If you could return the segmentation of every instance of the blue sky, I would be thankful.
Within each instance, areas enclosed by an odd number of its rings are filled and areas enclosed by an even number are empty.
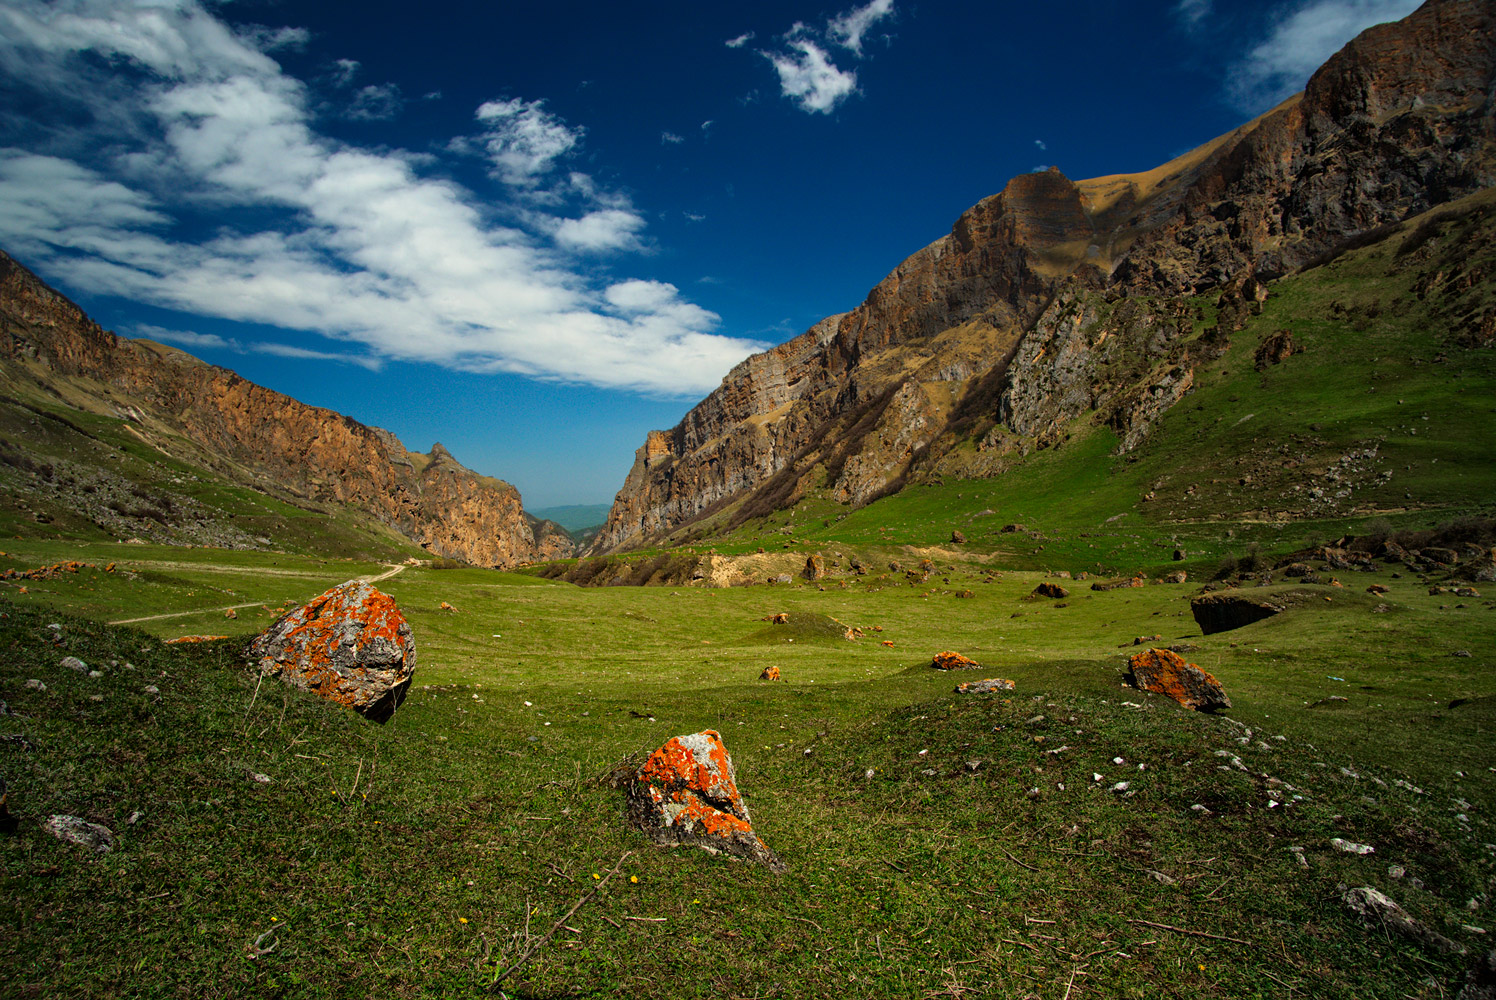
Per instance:
[[[1051,3],[856,2],[455,4],[159,0],[0,0],[0,244],[121,335],[159,338],[279,391],[392,430],[417,451],[439,440],[467,465],[518,485],[528,507],[611,501],[648,429],[671,426],[739,360],[856,304],[896,263],[948,230],[959,213],[1021,173],[1055,164],[1072,178],[1147,169],[1232,128],[1300,88],[1316,66],[1364,27],[1410,13],[1414,0],[1074,0]]]

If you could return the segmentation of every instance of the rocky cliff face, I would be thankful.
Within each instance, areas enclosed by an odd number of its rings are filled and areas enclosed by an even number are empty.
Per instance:
[[[830,317],[795,339],[742,363],[673,430],[650,432],[591,551],[604,552],[657,539],[717,515],[738,520],[791,504],[813,488],[851,505],[865,503],[926,469],[992,476],[1022,453],[1064,437],[1066,424],[1091,411],[1117,431],[1120,451],[1138,446],[1154,419],[1190,391],[1198,355],[1219,349],[1236,316],[1266,295],[1265,283],[1331,251],[1349,239],[1496,183],[1496,14],[1490,4],[1468,0],[1430,0],[1402,22],[1369,29],[1330,60],[1310,81],[1303,95],[1210,144],[1147,173],[1072,182],[1055,171],[1025,175],[963,214],[948,234],[907,259],[849,313]],[[1218,293],[1222,319],[1207,337],[1194,339],[1192,295]],[[949,458],[962,441],[975,442],[977,457]]]
[[[12,377],[31,379],[71,404],[133,420],[145,438],[179,435],[195,443],[215,470],[269,491],[361,509],[437,554],[497,568],[570,554],[565,534],[548,533],[539,545],[512,485],[468,471],[438,443],[427,456],[407,451],[392,433],[366,426],[333,411],[304,404],[160,344],[122,339],[100,328],[75,305],[0,252],[0,355]]]

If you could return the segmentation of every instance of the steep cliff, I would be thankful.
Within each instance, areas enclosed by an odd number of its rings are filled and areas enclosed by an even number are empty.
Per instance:
[[[1055,171],[1021,176],[962,215],[948,234],[907,259],[851,312],[827,318],[795,339],[742,363],[672,430],[650,432],[591,551],[602,552],[643,544],[722,514],[729,524],[788,505],[815,489],[846,504],[863,504],[925,471],[999,475],[1014,456],[1054,442],[1067,422],[1090,411],[1117,431],[1121,451],[1138,446],[1155,418],[1189,392],[1198,355],[1216,350],[1276,277],[1333,252],[1350,239],[1496,183],[1496,16],[1490,3],[1430,0],[1403,21],[1367,30],[1330,60],[1298,95],[1260,118],[1153,171],[1073,182]],[[1207,292],[1218,295],[1220,320],[1207,337],[1194,339],[1196,307],[1187,300]]]
[[[0,354],[7,378],[36,386],[68,405],[129,420],[138,438],[167,451],[171,441],[185,439],[197,447],[190,458],[238,481],[320,503],[345,505],[361,510],[437,554],[487,566],[504,566],[569,554],[565,541],[549,534],[541,547],[523,512],[519,493],[505,482],[476,474],[459,463],[438,443],[427,456],[407,451],[394,435],[323,408],[309,406],[159,343],[121,338],[100,328],[77,307],[8,256],[0,252]]]

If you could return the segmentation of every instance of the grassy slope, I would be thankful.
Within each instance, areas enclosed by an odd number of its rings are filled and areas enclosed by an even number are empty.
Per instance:
[[[1490,914],[1459,909],[1488,890],[1496,777],[1491,771],[1493,606],[1444,607],[1409,580],[1390,580],[1392,613],[1374,614],[1366,594],[1324,587],[1309,607],[1237,632],[1199,638],[1179,586],[1074,594],[1065,607],[1023,600],[1039,577],[1011,572],[986,585],[970,569],[941,563],[950,587],[681,589],[578,588],[489,571],[411,569],[383,583],[411,618],[421,650],[419,686],[393,723],[383,729],[254,680],[232,662],[236,647],[162,647],[151,635],[66,620],[64,649],[45,640],[47,616],[12,600],[0,622],[0,694],[21,717],[0,717],[0,733],[24,733],[36,749],[0,742],[0,761],[23,832],[1,843],[0,959],[16,996],[93,996],[251,996],[472,995],[510,957],[527,918],[538,936],[628,849],[622,872],[508,988],[512,996],[868,996],[988,993],[1061,997],[1073,973],[1073,995],[1214,997],[1281,996],[1283,982],[1312,995],[1435,995],[1458,979],[1458,964],[1355,926],[1337,904],[1336,883],[1376,885],[1450,935]],[[650,849],[623,827],[620,796],[591,781],[624,755],[707,726],[723,731],[761,834],[792,868],[784,878],[699,851]],[[1201,646],[1191,657],[1224,680],[1246,727],[1190,714],[1118,687],[1124,643],[1145,632]],[[954,646],[1020,685],[1013,698],[956,699],[928,656]],[[54,811],[85,815],[120,832],[120,850],[98,859],[50,840],[32,822]],[[781,609],[885,628],[857,643],[759,621]],[[1231,767],[1219,749],[1296,788],[1304,801],[1269,810],[1266,781]],[[56,666],[64,654],[132,661],[91,681]],[[121,597],[90,590],[78,575],[74,606],[108,618]],[[1250,947],[1128,923],[1136,918],[1252,941]],[[1330,850],[1333,835],[1377,845],[1366,860]],[[280,923],[277,950],[250,960],[247,946]],[[1393,862],[1424,882],[1422,891],[1386,875]],[[1312,867],[1301,869],[1286,847],[1305,846]],[[788,682],[754,680],[772,662]],[[242,618],[225,630],[247,635],[259,626]],[[1129,779],[1129,799],[1102,789]]]

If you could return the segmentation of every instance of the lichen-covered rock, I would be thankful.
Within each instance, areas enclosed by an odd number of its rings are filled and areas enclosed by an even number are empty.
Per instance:
[[[986,693],[1015,690],[1015,683],[1011,680],[999,678],[993,678],[976,681],[959,683],[955,688],[955,692],[961,694]]]
[[[166,640],[166,644],[191,644],[216,641],[229,638],[224,635],[186,635],[170,640]]]
[[[818,554],[811,553],[807,558],[803,573],[807,580],[815,581],[824,577],[826,572],[823,558]]]
[[[1069,591],[1058,584],[1045,582],[1036,586],[1031,593],[1030,597],[1056,599],[1063,599],[1069,597]]]
[[[1240,628],[1280,613],[1283,608],[1267,600],[1239,594],[1214,593],[1194,598],[1191,603],[1191,610],[1194,618],[1205,635]]]
[[[936,654],[931,661],[931,666],[936,669],[944,670],[963,669],[980,669],[980,664],[954,651],[944,651]]]
[[[768,666],[762,671],[759,677],[760,680],[771,681],[778,681],[782,679],[778,666]]]
[[[1231,707],[1231,703],[1219,683],[1212,675],[1167,649],[1152,648],[1129,658],[1130,675],[1129,681],[1138,689],[1164,695],[1171,698],[1187,708],[1204,712],[1211,712]]]
[[[244,655],[264,674],[275,674],[295,686],[356,711],[377,722],[386,722],[405,697],[416,665],[415,647],[410,627],[392,599],[369,584],[353,580],[330,589],[302,607],[283,616],[249,644]]]
[[[114,848],[114,836],[108,829],[98,824],[91,823],[75,816],[54,814],[41,825],[44,830],[60,840],[86,847],[100,854],[107,853]]]
[[[735,769],[718,732],[707,730],[669,739],[633,775],[626,786],[629,822],[654,843],[663,846],[684,845],[697,846],[714,853],[724,852],[766,865],[778,873],[786,867],[753,831],[750,815],[737,786]]]

